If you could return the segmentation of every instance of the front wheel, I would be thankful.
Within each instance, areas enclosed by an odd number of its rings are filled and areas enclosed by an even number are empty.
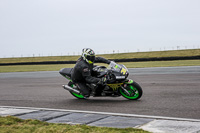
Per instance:
[[[120,87],[120,92],[122,96],[130,100],[137,100],[141,97],[143,93],[142,89],[138,83],[134,82],[130,84],[125,84],[127,85],[123,88],[127,90],[126,91],[121,88]]]

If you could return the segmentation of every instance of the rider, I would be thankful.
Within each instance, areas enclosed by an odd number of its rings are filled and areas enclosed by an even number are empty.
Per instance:
[[[95,57],[95,53],[92,49],[88,48],[84,48],[82,51],[82,55],[78,60],[72,72],[72,80],[81,91],[82,95],[86,98],[90,96],[90,92],[87,86],[86,87],[86,83],[93,83],[102,84],[104,83],[106,79],[105,77],[101,78],[98,78],[94,77],[91,75],[93,67],[94,67],[93,63],[96,62],[105,63],[110,64],[110,61],[104,58],[100,57]]]

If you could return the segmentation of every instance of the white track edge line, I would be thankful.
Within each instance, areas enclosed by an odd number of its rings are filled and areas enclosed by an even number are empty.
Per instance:
[[[173,117],[157,116],[145,115],[129,114],[118,113],[104,112],[87,111],[79,110],[74,110],[58,109],[44,108],[28,107],[11,106],[0,106],[0,108],[8,108],[23,109],[41,110],[56,111],[72,112],[79,113],[83,113],[98,114],[110,115],[114,116],[118,116],[133,117],[142,118],[155,119],[168,120],[183,121],[198,122],[200,122],[200,119],[196,119],[180,118]]]

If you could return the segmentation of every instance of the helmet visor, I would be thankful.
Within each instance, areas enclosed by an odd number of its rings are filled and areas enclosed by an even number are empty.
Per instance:
[[[89,54],[86,58],[87,58],[87,60],[94,62],[95,60],[95,56],[93,55],[90,56]]]

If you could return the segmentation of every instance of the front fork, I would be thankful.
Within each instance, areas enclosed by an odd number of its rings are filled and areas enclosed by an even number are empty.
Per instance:
[[[121,85],[121,89],[125,92],[130,96],[131,96],[130,92],[126,89],[127,85],[132,84],[134,81],[131,79],[126,79],[126,80],[122,86]]]

